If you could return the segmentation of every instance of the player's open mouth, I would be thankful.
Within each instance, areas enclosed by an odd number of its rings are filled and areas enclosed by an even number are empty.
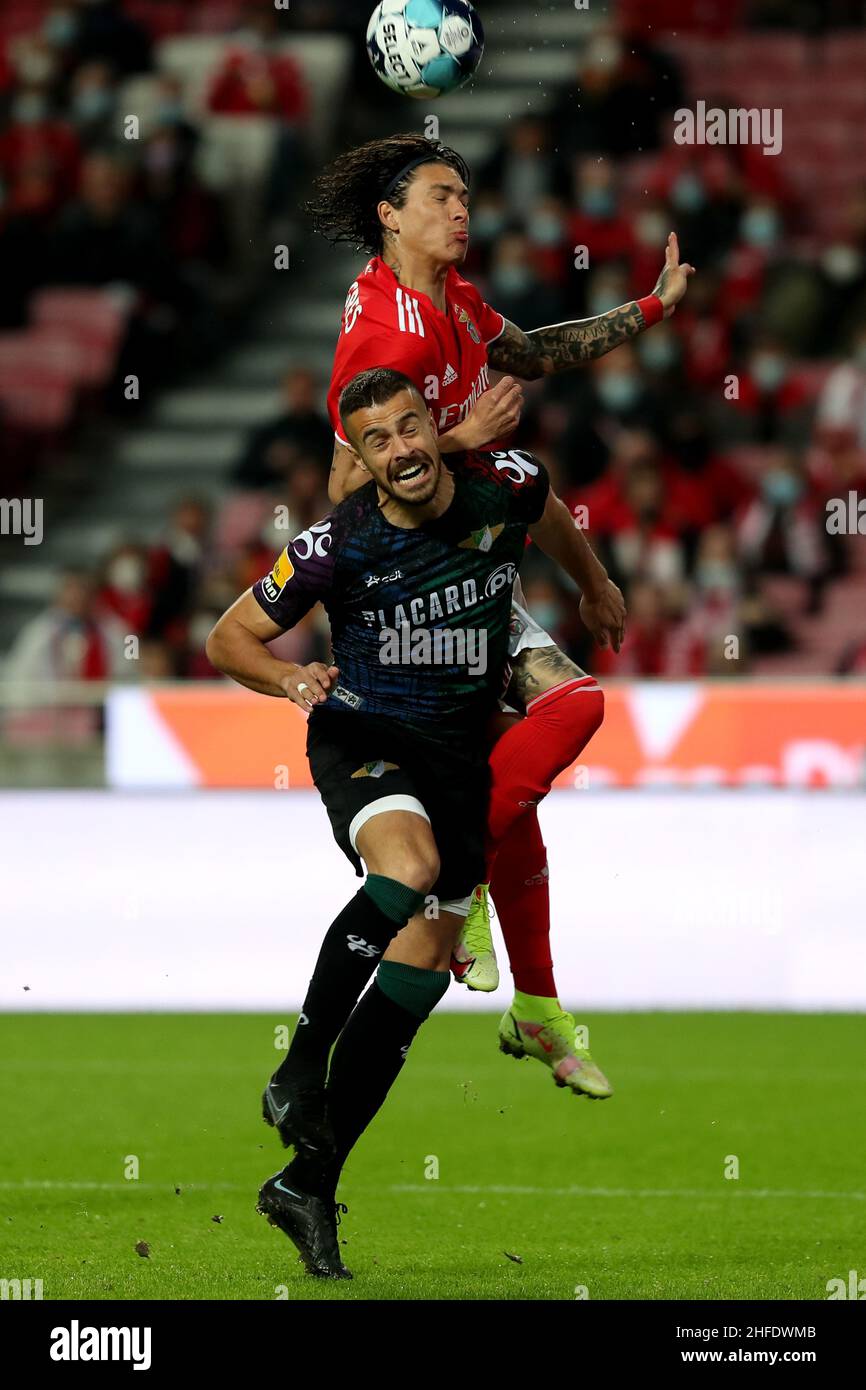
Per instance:
[[[428,465],[426,460],[418,463],[414,463],[403,468],[394,474],[394,481],[402,484],[414,482],[421,478],[428,471]]]

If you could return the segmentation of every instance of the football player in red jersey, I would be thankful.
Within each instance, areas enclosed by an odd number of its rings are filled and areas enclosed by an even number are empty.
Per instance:
[[[389,366],[410,376],[431,406],[443,455],[484,447],[502,450],[500,468],[520,473],[530,456],[503,446],[519,421],[523,397],[520,382],[568,370],[606,353],[674,312],[694,268],[680,264],[676,235],[669,236],[662,270],[652,294],[592,318],[523,331],[486,303],[476,288],[459,273],[469,243],[469,170],[459,153],[417,133],[371,141],[338,157],[317,179],[307,210],[316,229],[333,242],[346,242],[373,255],[347,295],[327,400],[336,438],[329,491],[335,503],[369,480],[369,473],[342,435],[337,404],[341,390],[360,370]],[[558,1000],[551,959],[547,863],[536,810],[557,774],[572,763],[600,725],[602,697],[595,682],[563,654],[523,608],[518,584],[512,622],[512,690],[526,714],[504,713],[491,755],[492,789],[488,829],[490,885],[514,975],[515,1000],[499,1024],[500,1047],[515,1056],[533,1056],[549,1067],[557,1083],[599,1099],[612,1091],[576,1033],[574,1021]],[[492,990],[499,982],[490,929],[486,885],[478,885],[451,963],[455,978],[475,989]],[[594,582],[584,590],[579,610],[597,643],[619,650],[626,615],[622,595],[597,561]],[[489,369],[507,374],[491,388]]]

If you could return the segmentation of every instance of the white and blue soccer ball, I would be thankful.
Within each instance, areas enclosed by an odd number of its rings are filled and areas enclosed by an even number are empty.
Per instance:
[[[370,60],[379,78],[396,92],[415,98],[437,97],[461,87],[476,70],[483,54],[484,38],[482,25],[473,5],[466,0],[381,0],[373,12],[368,26],[366,40]]]

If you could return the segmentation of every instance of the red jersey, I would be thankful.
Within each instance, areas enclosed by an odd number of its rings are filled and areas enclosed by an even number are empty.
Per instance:
[[[357,373],[377,366],[400,370],[415,383],[436,417],[439,433],[443,433],[464,419],[489,385],[487,346],[503,333],[505,319],[485,303],[477,289],[450,266],[445,279],[446,311],[438,310],[428,295],[402,286],[382,258],[375,255],[350,288],[343,313],[328,396],[329,416],[338,439],[345,444],[337,406],[341,391]]]

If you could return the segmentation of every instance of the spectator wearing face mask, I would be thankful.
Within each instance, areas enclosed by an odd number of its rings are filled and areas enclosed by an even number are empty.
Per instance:
[[[641,335],[636,340],[635,353],[648,389],[652,396],[656,406],[664,418],[670,418],[682,400],[685,386],[682,368],[682,341],[671,320],[657,325],[653,332]]]
[[[545,284],[556,287],[570,299],[569,290],[574,272],[572,243],[570,239],[567,213],[563,201],[553,196],[546,196],[531,206],[526,219],[526,233],[534,265]]]
[[[77,183],[80,158],[80,146],[77,137],[67,124],[52,114],[46,95],[33,91],[23,91],[12,102],[10,122],[0,134],[0,175],[3,185],[2,214],[6,217],[25,215],[46,222],[72,196]]]
[[[146,551],[140,545],[125,543],[115,548],[106,561],[97,594],[98,611],[121,625],[125,634],[143,636],[148,629],[153,602]]]
[[[711,408],[720,441],[730,443],[784,444],[793,447],[808,436],[811,413],[811,399],[807,385],[794,369],[794,362],[787,346],[780,340],[765,334],[754,339],[744,370],[734,372],[733,395],[721,392]]]
[[[615,162],[598,154],[581,157],[576,163],[576,210],[569,222],[569,241],[573,247],[586,246],[590,259],[589,264],[594,268],[612,261],[625,261],[632,255],[634,240],[630,220],[621,213]],[[669,227],[656,247],[656,268],[650,275],[657,275],[659,247],[663,248]]]
[[[782,231],[778,210],[772,203],[765,200],[756,200],[747,204],[743,209],[729,244],[723,267],[722,300],[725,314],[730,321],[756,309],[764,289],[768,267],[772,265],[778,254]]]
[[[116,94],[111,64],[101,61],[93,61],[81,65],[73,73],[70,84],[70,106],[71,118],[82,145],[86,148],[95,148],[109,144],[114,131]]]
[[[596,360],[569,385],[569,396],[563,399],[567,412],[566,422],[554,445],[555,457],[566,487],[573,487],[578,501],[580,490],[602,478],[623,437],[630,433],[647,429],[655,436],[658,432],[657,408],[649,391],[637,356],[631,343],[626,343],[605,357]]]
[[[181,99],[180,83],[172,77],[162,80],[154,123],[144,141],[137,188],[142,200],[158,217],[160,242],[171,250],[172,258],[195,268],[195,274],[207,274],[207,269],[225,265],[228,254],[228,239],[223,205],[217,197],[202,186],[195,172],[194,161],[199,141],[199,133],[186,117]]]
[[[695,158],[693,150],[688,150],[686,159],[682,160],[668,183],[667,196],[681,241],[696,264],[709,270],[721,263],[735,237],[741,204],[740,188],[732,180],[729,160],[724,156]]]
[[[792,575],[804,581],[808,591],[809,611],[816,612],[820,608],[823,586],[828,573],[827,534],[824,526],[825,516],[819,500],[811,488],[801,460],[794,452],[775,446],[768,453],[760,481],[760,493],[745,510],[738,527],[738,542],[741,557],[748,569],[754,572]]]
[[[500,313],[509,320],[530,329],[559,320],[562,299],[553,286],[544,282],[535,263],[532,245],[524,233],[511,231],[501,236],[495,246],[489,275],[490,293]]]
[[[18,634],[4,666],[4,680],[10,682],[98,681],[130,673],[123,654],[124,624],[114,615],[103,610],[98,605],[93,577],[85,571],[69,570],[59,576],[56,595],[46,610],[24,626]]]

